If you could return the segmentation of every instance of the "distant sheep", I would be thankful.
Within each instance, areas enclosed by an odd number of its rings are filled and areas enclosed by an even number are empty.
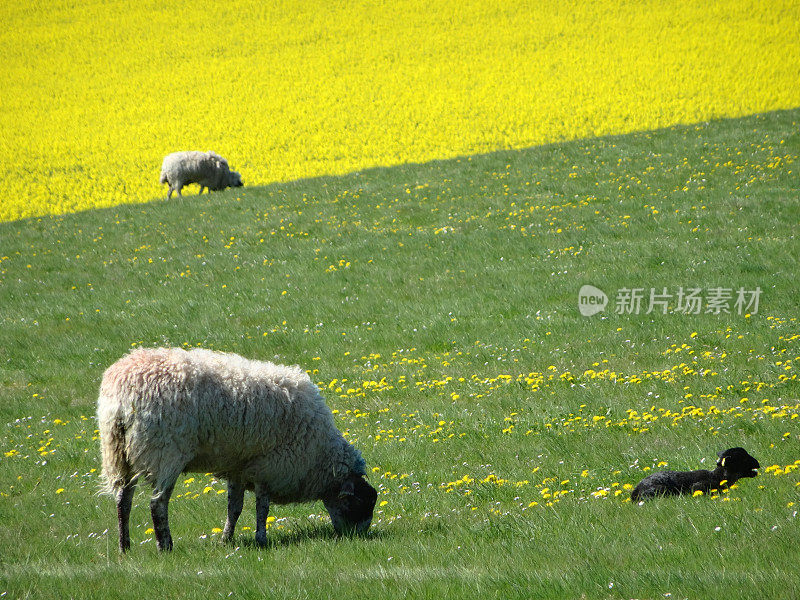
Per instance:
[[[213,152],[186,151],[169,154],[164,158],[161,169],[160,184],[169,183],[168,200],[175,190],[180,197],[182,188],[187,184],[196,183],[200,185],[200,194],[206,188],[213,191],[223,190],[228,187],[239,187],[243,185],[239,172],[231,171],[226,159]]]
[[[686,472],[672,471],[657,472],[643,479],[632,492],[631,499],[637,501],[658,496],[692,494],[698,491],[706,494],[712,491],[724,489],[732,485],[741,478],[755,477],[760,466],[759,462],[740,447],[736,447],[720,452],[716,468],[712,471],[706,470],[684,471]]]
[[[158,550],[170,550],[173,544],[168,522],[168,501],[181,472],[211,472],[228,482],[228,512],[222,538],[230,542],[242,507],[245,488],[256,494],[256,543],[266,544],[266,523],[270,501],[278,504],[322,500],[338,533],[363,533],[370,527],[377,493],[365,480],[365,462],[358,450],[348,443],[336,426],[331,412],[306,372],[296,366],[289,367],[201,349],[192,350],[155,348],[134,350],[109,367],[102,378],[97,408],[105,491],[116,498],[121,552],[130,548],[129,519],[136,482],[141,477],[154,487],[150,505]]]

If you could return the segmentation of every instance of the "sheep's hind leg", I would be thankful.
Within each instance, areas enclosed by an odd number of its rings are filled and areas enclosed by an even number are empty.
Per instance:
[[[232,540],[237,521],[242,511],[245,488],[243,484],[233,481],[228,481],[228,498],[227,519],[223,530],[222,537],[222,542],[229,542]]]
[[[255,484],[256,504],[256,531],[255,540],[257,544],[263,546],[267,544],[266,527],[266,523],[269,511],[269,496],[266,487],[262,484]]]
[[[125,485],[117,492],[116,499],[117,510],[119,530],[119,547],[121,552],[125,552],[130,549],[129,519],[135,490],[135,482],[130,482]]]
[[[156,537],[157,545],[159,551],[172,550],[173,544],[168,521],[168,505],[170,497],[174,487],[174,480],[167,488],[155,494],[150,503],[154,529]]]

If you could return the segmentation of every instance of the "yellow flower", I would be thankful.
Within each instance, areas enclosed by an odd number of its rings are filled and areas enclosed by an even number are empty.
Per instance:
[[[37,61],[5,61],[6,85],[0,100],[0,124],[5,170],[26,176],[5,178],[0,197],[0,221],[164,197],[165,189],[158,184],[158,165],[172,142],[159,115],[173,115],[177,123],[205,113],[208,106],[225,105],[214,117],[214,126],[192,133],[193,146],[219,151],[250,185],[356,171],[372,166],[416,162],[640,130],[800,105],[800,86],[796,86],[796,57],[800,51],[793,10],[776,11],[770,3],[747,0],[718,0],[712,20],[704,3],[679,2],[654,4],[644,11],[623,0],[595,3],[566,0],[562,10],[570,16],[570,26],[564,30],[562,11],[534,3],[513,3],[491,0],[463,7],[469,18],[451,20],[453,10],[463,10],[460,2],[423,3],[397,0],[391,12],[371,3],[357,10],[349,3],[311,2],[309,11],[286,12],[280,4],[231,0],[228,4],[238,19],[228,21],[222,35],[214,11],[193,11],[190,3],[179,2],[170,7],[175,19],[149,20],[148,8],[140,3],[100,4],[86,20],[78,7],[52,11],[48,3],[34,3],[23,11],[5,11],[4,48],[37,48]],[[173,82],[162,76],[161,41],[172,35],[171,23],[190,15],[196,36],[192,52],[180,57],[183,72],[235,72],[237,77],[220,78],[196,94],[173,94]],[[304,43],[306,32],[324,30],[329,22],[343,23],[348,33],[318,37],[313,45]],[[752,74],[748,94],[711,93],[739,80],[741,70]],[[60,101],[54,108],[50,87],[42,87],[43,65],[59,74],[56,86]],[[615,79],[608,78],[604,64],[636,47],[644,60],[615,60]],[[270,234],[291,237],[300,233],[292,222],[273,223]],[[104,35],[108,22],[148,22],[148,28],[116,28],[113,36]],[[85,65],[91,62],[96,72],[117,74],[85,86]],[[85,115],[102,113],[107,117],[87,129]],[[132,46],[140,52],[132,69],[125,59]],[[260,32],[271,44],[251,44],[253,31]],[[680,91],[672,89],[672,73],[682,72]],[[396,52],[411,35],[417,41],[412,49]],[[286,65],[303,65],[287,78]],[[681,22],[681,28],[663,28],[664,22]],[[109,152],[110,140],[127,140]],[[569,78],[555,67],[569,64]],[[220,136],[219,131],[237,131],[237,136]],[[441,36],[441,23],[447,21],[447,36]],[[556,222],[553,232],[570,231]],[[480,80],[482,85],[451,85]],[[636,81],[636,87],[615,84]]]

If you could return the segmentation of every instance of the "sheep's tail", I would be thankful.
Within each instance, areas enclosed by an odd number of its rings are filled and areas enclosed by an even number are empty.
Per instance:
[[[103,408],[113,404],[113,399],[101,397],[99,402],[98,423],[101,447],[102,464],[101,487],[100,492],[114,496],[135,478],[126,455],[126,434],[125,425],[121,414],[115,410],[104,411]]]

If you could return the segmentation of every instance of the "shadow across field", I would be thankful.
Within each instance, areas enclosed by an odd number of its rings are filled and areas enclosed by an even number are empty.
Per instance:
[[[343,584],[354,597],[444,597],[452,594],[454,580],[462,597],[714,597],[723,588],[730,597],[782,598],[797,584],[796,563],[798,304],[800,109],[662,130],[258,187],[0,224],[0,592],[16,597],[137,597],[143,588],[159,596],[332,597]],[[199,346],[304,367],[322,391],[339,427],[363,454],[380,499],[369,538],[339,541],[327,522],[309,522],[309,505],[285,505],[268,533],[268,552],[252,552],[252,532],[236,536],[239,553],[217,545],[212,527],[222,515],[224,486],[209,473],[183,478],[173,498],[177,550],[168,558],[157,555],[145,501],[135,506],[131,524],[139,550],[117,562],[113,500],[96,498],[100,464],[94,412],[100,378],[105,368],[135,346]],[[721,448],[743,446],[765,466],[763,474],[723,498],[679,499],[638,506],[626,502],[631,485],[654,470],[706,467]],[[758,311],[679,311],[677,294],[688,287],[762,290]],[[579,311],[578,290],[589,283],[608,294],[607,310],[587,318]],[[614,311],[618,289],[647,291],[637,311]],[[648,312],[651,289],[668,300]]]

